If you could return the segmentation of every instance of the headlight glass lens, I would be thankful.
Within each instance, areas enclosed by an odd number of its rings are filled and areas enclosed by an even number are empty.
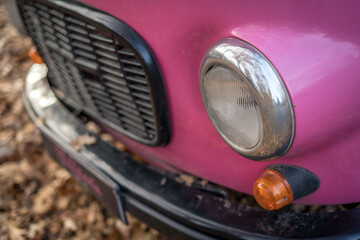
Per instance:
[[[242,148],[250,148],[255,146],[259,142],[261,135],[261,121],[260,116],[258,113],[256,101],[251,94],[245,87],[240,76],[229,70],[223,67],[217,66],[210,69],[205,76],[202,87],[207,110],[212,122],[219,132],[233,144]]]

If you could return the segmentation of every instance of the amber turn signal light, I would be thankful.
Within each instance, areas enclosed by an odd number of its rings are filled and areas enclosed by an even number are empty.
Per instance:
[[[255,183],[253,190],[254,196],[259,205],[265,209],[270,210],[274,210],[279,209],[293,201],[293,192],[290,185],[283,175],[277,171],[273,169],[267,169]]]
[[[261,207],[268,210],[274,210],[279,209],[295,200],[299,199],[315,192],[320,186],[320,179],[313,173],[302,167],[284,164],[274,164],[268,166],[261,176],[256,181],[253,190],[254,197]]]
[[[34,63],[38,63],[39,64],[43,63],[43,61],[39,54],[38,53],[35,47],[31,47],[28,54],[30,58],[31,58]]]

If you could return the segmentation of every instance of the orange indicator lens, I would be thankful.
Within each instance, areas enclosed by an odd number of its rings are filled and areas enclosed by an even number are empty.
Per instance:
[[[43,63],[43,60],[42,59],[35,48],[36,47],[31,47],[28,54],[29,54],[29,56],[32,60],[34,63],[38,63],[39,64]]]
[[[261,177],[257,179],[254,186],[253,191],[254,196],[259,205],[265,209],[270,210],[274,210],[279,209],[288,204],[292,202],[293,198],[293,192],[290,185],[284,177],[278,171],[271,169],[267,169],[261,176]]]

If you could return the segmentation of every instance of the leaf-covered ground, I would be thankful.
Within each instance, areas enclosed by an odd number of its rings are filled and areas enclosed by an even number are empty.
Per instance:
[[[129,215],[130,227],[126,226],[110,214],[72,178],[70,174],[51,159],[42,148],[42,139],[25,112],[22,100],[22,93],[24,85],[24,79],[31,63],[28,57],[28,51],[31,46],[31,40],[20,35],[10,24],[3,9],[0,4],[0,240],[7,239],[15,240],[22,239],[139,239],[146,240],[165,239],[165,237]]]

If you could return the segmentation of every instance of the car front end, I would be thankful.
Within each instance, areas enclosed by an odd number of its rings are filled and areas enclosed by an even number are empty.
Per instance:
[[[342,4],[338,1],[302,2],[225,1],[220,4],[215,2],[165,1],[94,1],[20,0],[11,2],[10,9],[17,9],[19,21],[32,39],[44,63],[34,63],[27,77],[24,98],[27,111],[43,135],[48,151],[118,217],[126,222],[125,210],[174,238],[212,239],[331,238],[359,239],[360,229],[357,223],[360,217],[359,209],[320,213],[298,213],[282,211],[273,211],[293,202],[303,204],[347,204],[360,202],[360,181],[358,176],[360,104],[360,97],[357,93],[359,71],[358,66],[360,35],[357,30],[360,20],[358,13],[360,6],[355,0]],[[106,142],[89,130],[80,116],[85,116],[148,163],[144,164]],[[228,197],[226,190],[253,195],[264,209],[243,204]],[[186,174],[194,181],[185,182],[175,176]]]

